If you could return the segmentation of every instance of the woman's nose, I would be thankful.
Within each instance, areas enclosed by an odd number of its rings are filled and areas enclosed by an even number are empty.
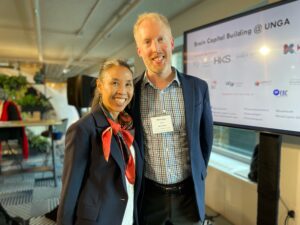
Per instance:
[[[119,85],[118,90],[117,89],[118,93],[124,94],[125,92],[126,94],[126,89],[125,85]]]

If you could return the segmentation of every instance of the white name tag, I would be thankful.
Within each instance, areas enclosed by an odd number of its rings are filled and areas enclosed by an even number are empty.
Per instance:
[[[151,117],[151,121],[152,129],[153,134],[156,134],[168,132],[172,132],[174,131],[172,122],[171,117],[170,115],[162,115],[164,116]]]

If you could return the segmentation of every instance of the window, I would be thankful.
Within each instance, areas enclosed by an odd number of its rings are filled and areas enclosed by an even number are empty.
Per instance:
[[[214,125],[214,143],[213,141],[214,151],[215,151],[221,154],[244,161],[245,162],[249,162],[256,144],[258,143],[258,135],[255,131],[236,128],[231,128],[222,126],[218,126]]]
[[[183,72],[183,53],[182,49],[179,50],[175,52],[174,50],[172,57],[172,64],[179,72]]]

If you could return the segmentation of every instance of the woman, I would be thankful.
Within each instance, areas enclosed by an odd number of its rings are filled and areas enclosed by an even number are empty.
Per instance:
[[[137,195],[140,189],[142,170],[143,166],[139,150],[133,139],[134,138],[131,118],[124,110],[133,97],[133,76],[130,67],[124,62],[120,60],[111,60],[104,63],[100,71],[92,105],[92,111],[87,115],[72,125],[68,130],[66,136],[66,144],[63,177],[62,178],[62,190],[57,220],[58,225],[131,225],[135,222],[137,225]]]

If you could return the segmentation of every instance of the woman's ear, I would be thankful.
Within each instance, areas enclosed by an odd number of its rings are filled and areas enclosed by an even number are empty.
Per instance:
[[[102,93],[103,85],[100,79],[98,78],[96,81],[96,87],[99,93]]]

